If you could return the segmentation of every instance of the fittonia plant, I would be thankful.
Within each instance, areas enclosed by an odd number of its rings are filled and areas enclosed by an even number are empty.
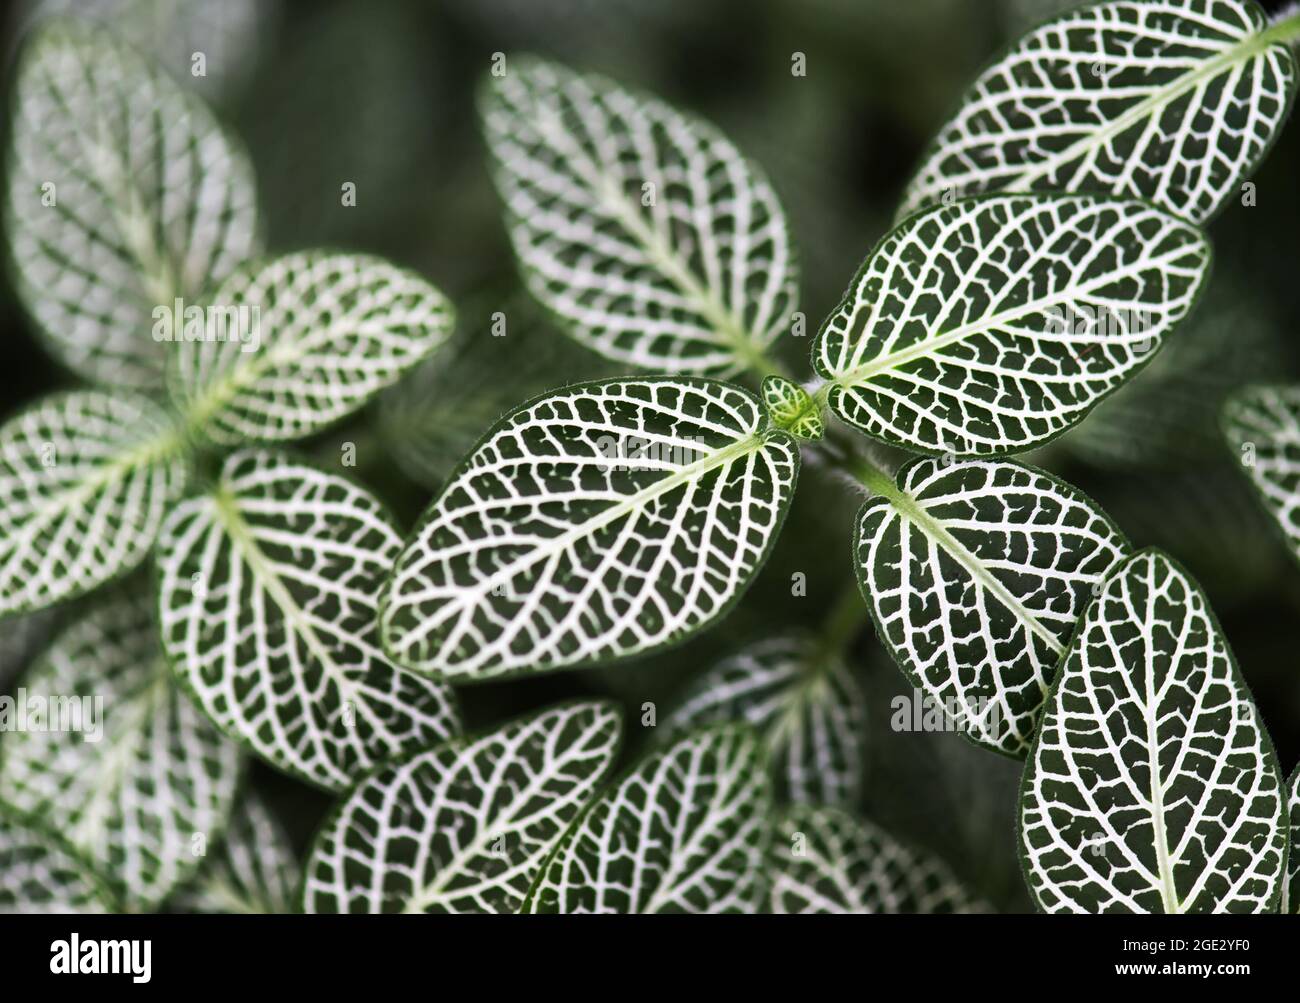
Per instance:
[[[763,637],[701,677],[650,752],[611,781],[621,717],[604,702],[569,703],[460,738],[448,685],[613,663],[677,643],[723,618],[754,580],[780,532],[805,459],[869,494],[846,540],[876,633],[905,674],[979,747],[1025,761],[1018,832],[1028,887],[1045,911],[1295,911],[1285,875],[1297,781],[1285,785],[1267,733],[1199,586],[1164,553],[1132,550],[1119,527],[1077,488],[1010,457],[1058,437],[1143,368],[1195,307],[1211,263],[1203,224],[1231,200],[1272,143],[1293,98],[1300,14],[1269,23],[1251,2],[1136,0],[1076,9],[1028,33],[981,76],[926,156],[899,209],[899,223],[870,252],[812,342],[809,372],[787,372],[773,348],[799,325],[795,253],[775,189],[715,128],[606,80],[521,56],[498,63],[482,91],[483,124],[525,285],[574,339],[615,363],[648,371],[553,389],[508,411],[453,470],[406,542],[365,489],[276,449],[353,411],[445,341],[451,309],[424,281],[375,260],[308,254],[256,264],[250,171],[203,107],[123,48],[66,24],[44,30],[24,57],[13,141],[8,227],[23,295],[52,352],[103,387],[39,403],[0,431],[0,607],[16,613],[96,590],[154,555],[157,628],[131,592],[104,603],[57,642],[35,680],[119,688],[123,705],[110,736],[124,768],[94,781],[94,750],[9,737],[2,747],[0,859],[22,859],[24,877],[0,883],[8,906],[154,905],[173,895],[273,908],[283,904],[292,859],[239,849],[266,813],[244,803],[225,862],[200,874],[175,849],[183,830],[220,831],[236,805],[237,740],[277,767],[344,796],[306,862],[300,904],[311,911],[967,911],[983,907],[941,863],[855,816],[864,722],[858,685],[842,664],[855,619],[829,610],[824,635]],[[1294,392],[1267,388],[1236,399],[1227,424],[1250,432],[1252,472],[1297,540],[1300,416]],[[145,340],[151,310],[180,296],[217,308],[259,307],[263,343]],[[135,824],[134,767],[187,775],[164,833]],[[171,108],[180,127],[140,130],[131,101],[162,122]],[[893,468],[884,446],[920,454]]]

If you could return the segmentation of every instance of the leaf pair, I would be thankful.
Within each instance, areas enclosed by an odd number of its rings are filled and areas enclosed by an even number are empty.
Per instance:
[[[573,703],[537,713],[476,738],[463,738],[383,766],[362,780],[322,828],[307,868],[303,905],[308,912],[561,912],[755,911],[762,896],[761,866],[770,799],[756,739],[746,731],[722,729],[699,731],[650,756],[597,798],[595,793],[611,767],[622,730],[617,714],[605,703]]]

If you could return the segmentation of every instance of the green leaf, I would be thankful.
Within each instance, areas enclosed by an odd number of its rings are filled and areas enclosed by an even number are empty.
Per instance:
[[[1131,556],[1115,571],[1087,612],[1062,664],[1022,781],[1019,835],[1027,882],[1041,907],[1050,912],[1100,913],[1270,912],[1276,908],[1284,877],[1286,834],[1281,777],[1272,746],[1218,624],[1199,586],[1163,552],[1147,549]]]
[[[1200,231],[1146,204],[1088,196],[988,196],[943,206],[907,220],[885,237],[860,268],[840,306],[824,324],[813,352],[815,369],[829,381],[827,402],[838,418],[885,442],[920,452],[966,455],[1015,452],[1043,443],[1082,419],[1094,405],[1140,369],[1194,304],[1208,269],[1211,249]]]
[[[203,341],[180,341],[170,375],[172,392],[192,426],[214,444],[234,446],[256,441],[279,441],[303,437],[350,414],[438,348],[452,332],[453,310],[442,294],[415,275],[373,257],[304,252],[241,268],[213,293]]]
[[[749,727],[726,726],[694,732],[644,760],[582,813],[549,858],[521,911],[558,913],[751,913],[760,911],[764,902],[763,860],[768,850],[771,797],[761,744]]]
[[[1300,560],[1300,386],[1256,386],[1243,389],[1226,401],[1223,410],[1223,429],[1229,446],[1240,459],[1243,468],[1268,510],[1282,530],[1294,555]]]
[[[152,910],[196,872],[203,858],[196,851],[220,838],[234,804],[242,761],[237,747],[224,739],[173,683],[158,646],[156,629],[145,594],[133,590],[101,605],[61,635],[23,683],[27,702],[26,729],[7,735],[0,749],[0,797],[14,810],[59,832],[90,862],[120,900],[132,911]],[[36,730],[35,700],[45,704],[44,728],[60,725],[60,730]]]
[[[598,701],[565,704],[511,723],[479,737],[463,738],[384,766],[363,780],[324,824],[308,862],[304,890],[304,909],[316,913],[410,913],[515,912],[554,842],[592,794],[612,763],[621,733],[620,717],[612,706]]]
[[[1129,549],[1121,533],[1091,499],[1048,474],[1011,461],[943,461],[919,458],[902,467],[894,481],[870,485],[879,492],[860,510],[854,547],[859,585],[881,639],[910,681],[976,744],[1014,757],[1026,754],[1058,662],[1094,590]]]
[[[764,380],[761,388],[764,404],[773,423],[789,432],[797,438],[805,440],[818,440],[824,436],[825,424],[819,407],[806,390],[790,380],[777,375],[768,375]]]
[[[937,138],[906,193],[899,214],[902,218],[950,193],[965,194],[999,190],[1095,192],[1146,198],[1196,223],[1211,217],[1250,175],[1268,149],[1288,111],[1295,90],[1296,64],[1284,41],[1265,33],[1265,15],[1255,3],[1235,0],[1132,0],[1081,7],[1031,30],[982,74]]]
[[[541,397],[506,414],[460,467],[420,521],[389,582],[380,608],[384,647],[398,664],[464,681],[589,664],[641,653],[684,638],[721,616],[736,601],[763,563],[789,506],[798,467],[797,445],[787,433],[769,427],[758,399],[744,389],[713,381],[679,378],[641,378],[586,383]]]
[[[712,126],[684,115],[654,99],[624,90],[600,76],[576,74],[558,65],[524,57],[510,57],[505,74],[490,80],[482,101],[484,125],[510,233],[530,290],[587,346],[619,362],[670,373],[727,376],[755,367],[766,371],[765,351],[790,323],[796,300],[797,272],[783,211],[767,179]]]
[[[288,838],[263,798],[250,792],[243,795],[237,804],[220,847],[206,859],[195,881],[172,899],[170,906],[186,912],[232,914],[285,914],[294,910],[300,878],[300,868]]]
[[[97,913],[106,911],[109,904],[107,893],[89,867],[57,838],[4,811],[0,811],[0,914],[23,913]]]
[[[36,609],[83,594],[135,567],[148,553],[171,501],[181,493],[186,475],[182,439],[164,412],[142,396],[83,391],[48,397],[0,426],[0,614]]]
[[[155,309],[171,312],[176,298],[197,303],[204,292],[258,250],[253,172],[243,152],[223,131],[203,103],[106,31],[75,20],[56,19],[35,30],[21,57],[16,80],[6,224],[18,293],[52,351],[69,367],[90,380],[135,387],[160,386],[165,346],[154,340]]]
[[[771,909],[778,914],[934,914],[985,912],[989,910],[966,890],[943,861],[909,847],[870,822],[861,821],[838,809],[799,805],[786,810],[778,820],[769,860],[771,872]]]
[[[1288,782],[1289,845],[1288,872],[1281,899],[1281,912],[1285,914],[1300,914],[1300,767],[1296,768]]]
[[[326,789],[341,791],[380,762],[443,742],[460,730],[451,692],[441,683],[393,668],[378,649],[378,591],[403,545],[382,504],[354,483],[271,451],[247,450],[229,456],[212,491],[174,506],[159,539],[160,623],[163,647],[181,682],[218,727],[279,767]]]
[[[864,770],[867,717],[863,690],[838,655],[810,636],[790,635],[763,640],[726,659],[696,679],[664,726],[670,737],[707,724],[742,721],[753,727],[764,740],[777,795],[800,803],[855,804],[860,794]]]

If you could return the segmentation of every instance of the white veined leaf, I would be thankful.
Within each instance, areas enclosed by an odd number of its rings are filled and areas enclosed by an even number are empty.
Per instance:
[[[825,423],[819,407],[807,390],[787,378],[773,374],[764,378],[761,391],[765,406],[774,424],[788,431],[799,439],[818,440],[824,436]]]
[[[1288,782],[1289,847],[1288,866],[1288,873],[1281,901],[1281,912],[1285,914],[1300,914],[1300,767],[1296,768]]]
[[[903,844],[878,826],[833,808],[799,805],[790,807],[777,821],[770,855],[772,911],[779,914],[935,914],[985,912],[989,909],[970,894],[942,860]]]
[[[796,300],[797,270],[782,208],[766,177],[710,125],[684,115],[658,101],[625,90],[599,76],[577,74],[555,64],[511,56],[504,75],[491,79],[482,103],[484,123],[511,236],[530,290],[587,346],[619,362],[670,373],[727,376],[750,368],[767,369],[766,349],[790,323]]]
[[[108,894],[87,864],[55,837],[0,809],[0,913],[101,913],[111,905]]]
[[[236,806],[219,849],[210,852],[195,880],[170,901],[170,907],[187,912],[231,914],[284,914],[294,911],[301,870],[287,836],[262,797],[249,792],[242,795]]]
[[[715,726],[688,734],[664,749],[649,755],[582,812],[547,860],[520,911],[544,913],[752,913],[761,911],[766,891],[762,866],[769,846],[772,797],[760,741],[748,726]]]
[[[816,370],[829,381],[826,400],[837,417],[887,443],[922,452],[966,455],[1016,452],[1045,442],[1083,418],[1090,409],[1148,362],[1165,337],[1196,301],[1210,262],[1210,246],[1202,232],[1147,204],[1092,196],[1028,195],[972,198],[910,218],[886,236],[861,266],[840,306],[825,322],[812,353]]]
[[[838,655],[811,636],[791,635],[763,640],[726,659],[696,679],[664,727],[669,737],[703,725],[740,720],[752,726],[764,740],[777,796],[799,803],[855,804],[862,788],[867,722],[865,699],[860,685]]]
[[[1239,457],[1244,470],[1289,542],[1292,551],[1300,560],[1300,386],[1255,386],[1243,389],[1225,402],[1223,410],[1223,427],[1229,446]]]
[[[607,661],[675,642],[718,618],[736,601],[763,563],[789,506],[798,467],[798,449],[791,435],[769,426],[758,398],[741,388],[709,380],[649,377],[582,384],[538,398],[503,417],[452,476],[411,537],[386,588],[380,614],[385,650],[401,665],[465,681]]]
[[[879,492],[859,512],[854,548],[859,585],[881,639],[911,682],[976,744],[1014,757],[1026,755],[1057,664],[1092,593],[1129,549],[1123,535],[1091,499],[1048,474],[1012,461],[943,461],[921,458],[905,465],[894,480],[870,485]]]
[[[165,413],[147,399],[131,394],[112,395],[97,391],[79,391],[47,398],[0,426],[0,614],[35,609],[78,596],[132,569],[148,554],[170,502],[182,492],[186,476],[182,437]]]
[[[549,850],[593,793],[613,762],[621,734],[620,716],[612,706],[598,701],[565,704],[518,720],[479,737],[462,738],[381,767],[359,783],[323,827],[308,862],[304,891],[304,911],[318,913],[515,913]]]
[[[72,19],[54,19],[33,32],[18,66],[6,222],[18,292],[53,351],[63,362],[88,379],[116,385],[147,387],[161,386],[165,345],[155,340],[156,309],[172,314],[176,299],[193,303],[258,249],[254,179],[243,151],[226,135],[203,103],[106,31]]]
[[[439,347],[451,333],[454,311],[443,295],[419,277],[373,257],[304,252],[242,267],[213,293],[202,340],[180,341],[170,373],[172,392],[193,427],[212,443],[231,446],[253,441],[278,441],[303,437],[351,413]]]
[[[24,681],[27,730],[7,735],[0,747],[0,798],[22,815],[40,819],[85,857],[130,911],[153,909],[198,870],[206,846],[219,840],[234,804],[242,764],[238,747],[224,739],[203,714],[188,701],[174,682],[158,647],[157,630],[145,594],[133,590],[104,603],[64,632]],[[34,700],[44,702],[46,729],[58,725],[61,730],[36,730]]]
[[[401,538],[379,501],[354,483],[271,451],[249,449],[229,456],[212,491],[175,505],[158,538],[162,646],[182,683],[217,726],[279,767],[327,789],[341,791],[378,763],[443,742],[460,730],[451,690],[442,683],[391,667],[379,649],[377,603],[380,588],[402,548]]]
[[[105,25],[141,50],[158,58],[182,82],[215,99],[232,90],[245,79],[271,30],[270,17],[278,6],[276,0],[223,0],[218,4],[194,0],[36,0],[32,20],[63,14],[93,19]],[[201,66],[194,57],[200,53],[204,56]]]
[[[955,191],[958,195],[998,190],[1095,192],[1144,198],[1196,223],[1213,215],[1263,158],[1288,110],[1295,90],[1296,66],[1285,40],[1266,33],[1264,15],[1255,3],[1233,0],[1128,0],[1082,7],[1055,18],[1028,33],[981,75],[937,138],[903,199],[900,218]]]
[[[1283,881],[1287,839],[1280,772],[1266,730],[1200,587],[1163,552],[1145,549],[1120,564],[1088,610],[1062,663],[1022,780],[1019,835],[1027,882],[1042,909],[1051,912],[1102,913],[1270,912],[1276,908]]]

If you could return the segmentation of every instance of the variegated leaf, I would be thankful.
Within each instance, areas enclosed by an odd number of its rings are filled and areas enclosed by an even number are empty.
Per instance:
[[[203,103],[106,31],[73,19],[54,19],[34,31],[21,59],[17,78],[6,222],[18,292],[53,352],[72,369],[91,380],[139,388],[161,385],[165,346],[155,339],[157,311],[170,316],[178,299],[192,304],[258,249],[253,173],[242,150],[226,135]]]
[[[595,790],[612,763],[621,733],[619,715],[609,704],[587,702],[566,704],[522,719],[475,738],[463,738],[384,766],[362,780],[323,827],[309,860],[304,888],[304,909],[309,912],[386,913],[515,912],[550,849]]]
[[[439,347],[451,333],[454,312],[444,296],[417,276],[369,256],[304,252],[241,268],[213,293],[202,340],[181,340],[171,370],[172,392],[193,427],[214,444],[228,445],[301,438],[351,413]]]
[[[461,466],[425,514],[397,564],[380,609],[385,648],[398,664],[459,680],[474,681],[514,673],[544,671],[634,655],[678,640],[718,618],[736,601],[764,561],[789,505],[798,466],[797,445],[789,434],[770,427],[756,397],[725,383],[685,378],[644,378],[587,383],[547,395],[506,414]]]
[[[903,466],[894,481],[879,475],[868,484],[877,493],[860,511],[854,548],[860,588],[884,644],[911,681],[976,744],[1012,756],[1025,756],[1057,665],[1093,592],[1129,549],[1123,535],[1089,498],[1045,472],[1010,461],[943,461],[920,458]]]
[[[1239,458],[1243,469],[1284,534],[1294,555],[1300,560],[1300,386],[1255,386],[1243,389],[1226,401],[1223,410],[1223,428],[1229,446]]]
[[[1276,909],[1283,884],[1287,837],[1281,776],[1269,738],[1206,599],[1196,583],[1163,552],[1146,549],[1120,564],[1088,611],[1062,663],[1022,780],[1019,834],[1027,881],[1040,906],[1050,912],[1101,913],[1267,912]]]
[[[817,440],[823,437],[825,430],[825,423],[819,407],[816,402],[804,388],[784,377],[777,375],[768,375],[764,380],[761,388],[764,404],[774,424],[788,431],[797,438],[807,440]]]
[[[195,880],[170,901],[172,907],[187,912],[233,914],[284,914],[294,911],[301,870],[288,838],[263,798],[250,792],[242,795],[234,810],[220,848],[210,853]]]
[[[68,840],[93,866],[129,910],[152,910],[199,869],[207,845],[220,839],[234,804],[241,763],[238,748],[223,737],[174,684],[158,646],[156,627],[144,591],[133,590],[108,601],[66,630],[24,681],[27,730],[7,735],[0,745],[0,798],[21,815],[36,818]],[[45,730],[35,730],[33,701],[45,702]]]
[[[267,450],[246,450],[228,457],[213,490],[175,506],[158,539],[162,645],[180,680],[218,727],[279,767],[329,790],[341,791],[378,763],[446,741],[460,729],[450,689],[439,682],[391,667],[378,648],[378,591],[402,548],[401,538],[378,500],[348,480]]]
[[[988,908],[971,895],[943,861],[903,844],[879,827],[836,809],[800,805],[789,808],[776,822],[770,857],[772,911],[779,914],[935,914],[985,912]]]
[[[791,320],[796,298],[796,268],[783,211],[767,180],[715,128],[597,76],[577,74],[555,64],[511,56],[504,75],[491,79],[482,103],[485,128],[514,246],[532,293],[564,321],[582,343],[619,362],[670,373],[726,376],[751,368],[767,371],[766,350]]]
[[[147,555],[171,501],[182,491],[186,475],[182,437],[165,413],[147,399],[131,394],[113,395],[95,390],[48,397],[0,426],[0,614],[35,609],[78,596],[132,569]]]
[[[0,811],[0,914],[17,913],[103,913],[110,904],[107,893],[89,866],[57,838],[4,811]]]
[[[1211,217],[1248,177],[1268,149],[1288,111],[1295,89],[1296,69],[1284,29],[1269,31],[1260,7],[1250,0],[1125,0],[1082,7],[1059,16],[1028,33],[981,75],[937,138],[903,199],[900,218],[951,193],[968,194],[998,190],[1095,192],[1144,198],[1197,223]]]
[[[1199,230],[1143,203],[1088,196],[988,196],[939,207],[906,221],[884,238],[860,268],[840,306],[824,324],[814,348],[814,366],[829,382],[826,400],[836,416],[884,442],[923,452],[966,455],[1016,452],[1043,443],[1082,419],[1090,409],[1148,362],[1164,338],[1192,307],[1208,270],[1211,249]]]
[[[695,731],[645,759],[582,813],[547,861],[522,911],[572,913],[751,913],[761,911],[766,891],[762,867],[769,845],[770,790],[760,741],[749,727],[724,726]]]
[[[863,691],[836,651],[829,650],[815,637],[800,635],[769,638],[727,658],[695,680],[683,700],[664,725],[669,736],[707,724],[740,720],[754,727],[764,739],[777,796],[801,803],[854,804],[860,795],[864,769],[867,717]]]

